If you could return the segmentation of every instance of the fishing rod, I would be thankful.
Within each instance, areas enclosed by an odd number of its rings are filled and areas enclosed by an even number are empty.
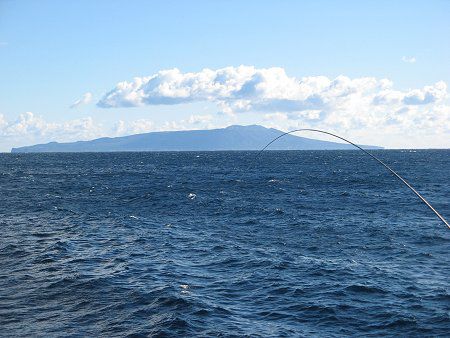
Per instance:
[[[397,178],[411,190],[423,203],[427,205],[442,222],[450,229],[450,225],[447,221],[427,200],[415,189],[402,177],[399,174],[373,154],[364,149],[358,145],[338,135],[329,132],[316,129],[303,128],[301,129],[297,129],[286,132],[278,136],[272,140],[265,146],[259,151],[255,157],[255,161],[261,154],[265,150],[273,143],[279,139],[287,135],[295,132],[308,131],[316,132],[329,135],[344,141],[352,145],[362,151],[383,166],[388,170]]]

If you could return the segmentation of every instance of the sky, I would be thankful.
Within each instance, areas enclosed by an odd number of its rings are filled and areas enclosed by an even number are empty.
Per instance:
[[[8,152],[12,147],[57,141],[61,142],[119,136],[152,131],[220,128],[234,124],[258,124],[283,130],[312,127],[336,133],[357,143],[378,145],[390,148],[450,148],[450,1],[437,0],[423,1],[263,1],[169,1],[19,1],[0,0],[0,151]]]

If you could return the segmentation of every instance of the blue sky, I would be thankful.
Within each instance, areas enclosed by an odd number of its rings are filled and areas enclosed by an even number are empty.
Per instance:
[[[226,125],[258,123],[283,129],[311,125],[338,132],[362,143],[368,142],[390,147],[450,147],[450,114],[447,86],[450,82],[450,1],[156,1],[4,1],[0,1],[0,151],[7,151],[13,146],[56,140],[66,141],[147,131],[222,127]],[[219,95],[207,90],[200,93],[190,88],[188,72],[203,86],[213,86],[212,80],[204,80],[203,69],[208,68],[215,74],[226,67],[240,79],[237,87],[258,79],[254,92],[238,99],[234,87]],[[117,83],[124,81],[133,82],[135,77],[144,79],[154,75],[160,85],[175,86],[184,93],[157,91],[131,92],[146,97],[132,102],[118,94],[108,109],[97,104],[109,92],[117,92]],[[179,69],[179,74],[168,78],[158,72]],[[289,87],[290,78],[306,86]],[[289,100],[295,107],[279,104],[280,100]],[[170,104],[160,104],[181,94],[182,100],[170,100]],[[321,104],[313,106],[311,97],[320,99]],[[415,128],[424,131],[418,136],[410,131]],[[383,105],[372,103],[382,96]],[[239,69],[240,64],[254,68]],[[383,78],[393,82],[385,86]],[[340,93],[330,90],[338,86]],[[280,69],[287,75],[280,78]],[[315,78],[305,82],[304,77]]]

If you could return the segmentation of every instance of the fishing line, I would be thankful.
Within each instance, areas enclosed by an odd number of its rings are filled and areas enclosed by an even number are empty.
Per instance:
[[[287,135],[295,132],[308,131],[316,132],[329,135],[344,141],[352,145],[360,150],[369,156],[380,164],[388,170],[405,185],[425,204],[429,207],[440,220],[450,229],[450,225],[447,221],[427,200],[415,189],[402,177],[395,171],[377,157],[371,153],[354,143],[338,135],[329,132],[316,129],[303,128],[301,129],[297,129],[286,132],[278,136],[272,140],[258,152],[254,159],[253,163],[257,160],[263,151],[267,149],[270,145],[279,139]]]

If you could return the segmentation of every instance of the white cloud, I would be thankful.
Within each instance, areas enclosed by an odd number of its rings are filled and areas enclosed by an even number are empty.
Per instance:
[[[92,93],[88,92],[84,94],[83,95],[80,99],[79,99],[74,102],[70,107],[71,108],[76,108],[82,105],[88,104],[92,101],[93,95]]]
[[[0,114],[0,150],[7,151],[12,147],[48,142],[52,141],[65,142],[80,140],[87,140],[107,136],[111,137],[156,131],[165,131],[221,128],[233,124],[247,124],[256,123],[286,131],[299,128],[315,128],[327,130],[348,137],[358,143],[367,144],[374,144],[393,147],[450,147],[450,106],[441,104],[439,105],[411,105],[381,116],[364,111],[359,115],[343,112],[329,113],[326,119],[321,116],[325,113],[320,110],[307,110],[300,112],[284,113],[277,112],[264,114],[259,120],[224,120],[220,117],[210,119],[208,115],[192,115],[185,119],[155,123],[151,120],[145,119],[140,119],[128,121],[118,121],[107,126],[97,122],[90,117],[57,123],[47,121],[41,117],[29,112],[20,115],[17,119],[10,121]],[[314,138],[318,135],[302,135]],[[239,113],[236,117],[245,117]]]
[[[192,114],[188,111],[177,120],[156,123],[148,119],[142,119],[112,122],[106,127],[90,118],[78,119],[61,123],[49,122],[31,113],[23,113],[15,121],[8,121],[0,113],[0,136],[11,139],[19,140],[21,144],[27,143],[47,142],[52,140],[65,141],[88,139],[104,136],[119,136],[161,130],[207,129],[225,126],[229,124],[242,124],[257,123],[285,130],[302,127],[311,127],[333,131],[352,137],[357,137],[356,141],[389,146],[416,146],[439,145],[450,147],[450,108],[446,83],[442,81],[424,87],[405,90],[396,89],[392,81],[370,77],[352,78],[342,76],[332,79],[322,76],[296,78],[288,76],[282,68],[259,69],[247,66],[239,66],[215,70],[205,69],[196,73],[183,73],[176,69],[161,71],[149,77],[136,78],[131,82],[122,82],[100,100],[97,105],[104,107],[142,106],[149,105],[169,105],[204,101],[213,103],[221,113],[214,118],[211,114],[211,109],[205,110],[206,114]],[[86,93],[76,104],[92,99],[92,94]]]
[[[191,124],[199,124],[211,122],[213,120],[213,116],[211,115],[190,115],[190,116],[188,119],[188,123]]]
[[[386,105],[390,106],[403,104],[406,105],[421,105],[433,103],[444,100],[447,96],[447,86],[445,82],[441,81],[432,86],[426,86],[422,89],[416,89],[405,92],[395,91],[390,89],[381,91],[376,95],[374,96],[373,103],[376,105]]]
[[[55,141],[62,142],[69,142],[81,140],[88,140],[103,137],[113,137],[144,133],[155,131],[183,130],[198,129],[209,129],[214,127],[212,115],[191,115],[189,118],[176,121],[167,121],[157,124],[153,121],[148,119],[139,119],[126,121],[120,120],[107,126],[95,121],[92,117],[70,120],[62,122],[49,122],[42,117],[31,112],[27,112],[19,115],[16,119],[10,120],[6,119],[4,115],[0,113],[0,151],[7,151],[12,147]],[[223,127],[227,125],[219,125]]]
[[[107,127],[100,123],[94,121],[92,117],[71,120],[58,123],[54,122],[48,122],[43,118],[31,112],[27,112],[19,115],[17,119],[9,121],[0,113],[0,137],[2,136],[18,140],[22,143],[31,142],[38,142],[59,141],[64,142],[90,139],[107,136],[112,137],[149,132],[155,129],[154,121],[146,119],[139,119],[125,122],[121,120],[114,123],[112,127]]]
[[[438,131],[442,133],[450,133],[450,123],[447,84],[442,81],[419,88],[404,90],[396,89],[392,81],[370,77],[352,78],[341,76],[333,79],[323,76],[314,76],[298,78],[288,76],[283,68],[272,68],[260,69],[250,66],[239,66],[213,70],[207,69],[194,73],[182,73],[179,69],[164,70],[147,77],[139,77],[130,82],[122,82],[102,97],[98,103],[99,107],[129,107],[151,105],[170,105],[204,101],[215,103],[222,115],[238,119],[239,113],[249,112],[254,118],[253,122],[276,126],[286,130],[299,125],[353,133],[360,132],[375,138],[386,133],[397,133],[403,135],[411,135],[418,132],[431,138]],[[202,127],[212,127],[211,122],[192,116],[184,120],[167,123],[167,129],[184,129],[186,124],[195,125],[202,122]]]
[[[114,125],[113,132],[114,136],[119,136],[137,134],[149,132],[154,130],[155,125],[153,121],[146,119],[139,119],[133,121],[127,122],[120,120]]]
[[[187,119],[183,119],[176,121],[166,121],[161,125],[155,128],[156,131],[168,131],[185,130],[206,129],[219,128],[227,126],[229,124],[218,124],[217,121],[213,122],[214,119],[212,115],[190,115]]]
[[[386,79],[378,79],[370,77],[351,79],[345,76],[340,76],[332,80],[323,76],[296,78],[288,76],[282,68],[257,69],[250,66],[239,66],[215,70],[205,69],[197,73],[182,73],[177,69],[165,70],[148,77],[136,78],[131,82],[121,82],[98,102],[99,107],[128,107],[150,105],[168,105],[200,101],[215,102],[224,113],[231,114],[242,112],[281,112],[285,113],[320,110],[325,113],[346,110],[356,107],[371,108],[379,106],[389,106],[389,109],[397,109],[402,105],[424,105],[443,101],[447,96],[447,85],[441,81],[432,86],[406,91],[393,90],[393,82]]]
[[[166,121],[158,125],[154,121],[147,119],[140,119],[129,121],[120,120],[115,123],[111,134],[114,136],[120,136],[144,133],[155,131],[163,131],[186,130],[201,128],[210,128],[212,125],[213,115],[191,115],[186,119],[182,119],[178,121]]]
[[[60,123],[48,122],[41,117],[36,115],[31,112],[20,114],[16,120],[11,121],[7,121],[4,116],[0,114],[0,136],[11,137],[22,137],[23,139],[56,138],[62,138],[65,140],[70,140],[89,139],[101,135],[101,126],[94,123],[93,119],[90,117],[72,120]]]
[[[289,119],[288,115],[284,113],[276,112],[278,113],[273,113],[265,114],[264,116],[264,120],[269,121],[285,121]]]
[[[411,57],[405,56],[403,56],[402,59],[403,62],[408,63],[414,63],[416,62],[416,58],[412,56]]]

